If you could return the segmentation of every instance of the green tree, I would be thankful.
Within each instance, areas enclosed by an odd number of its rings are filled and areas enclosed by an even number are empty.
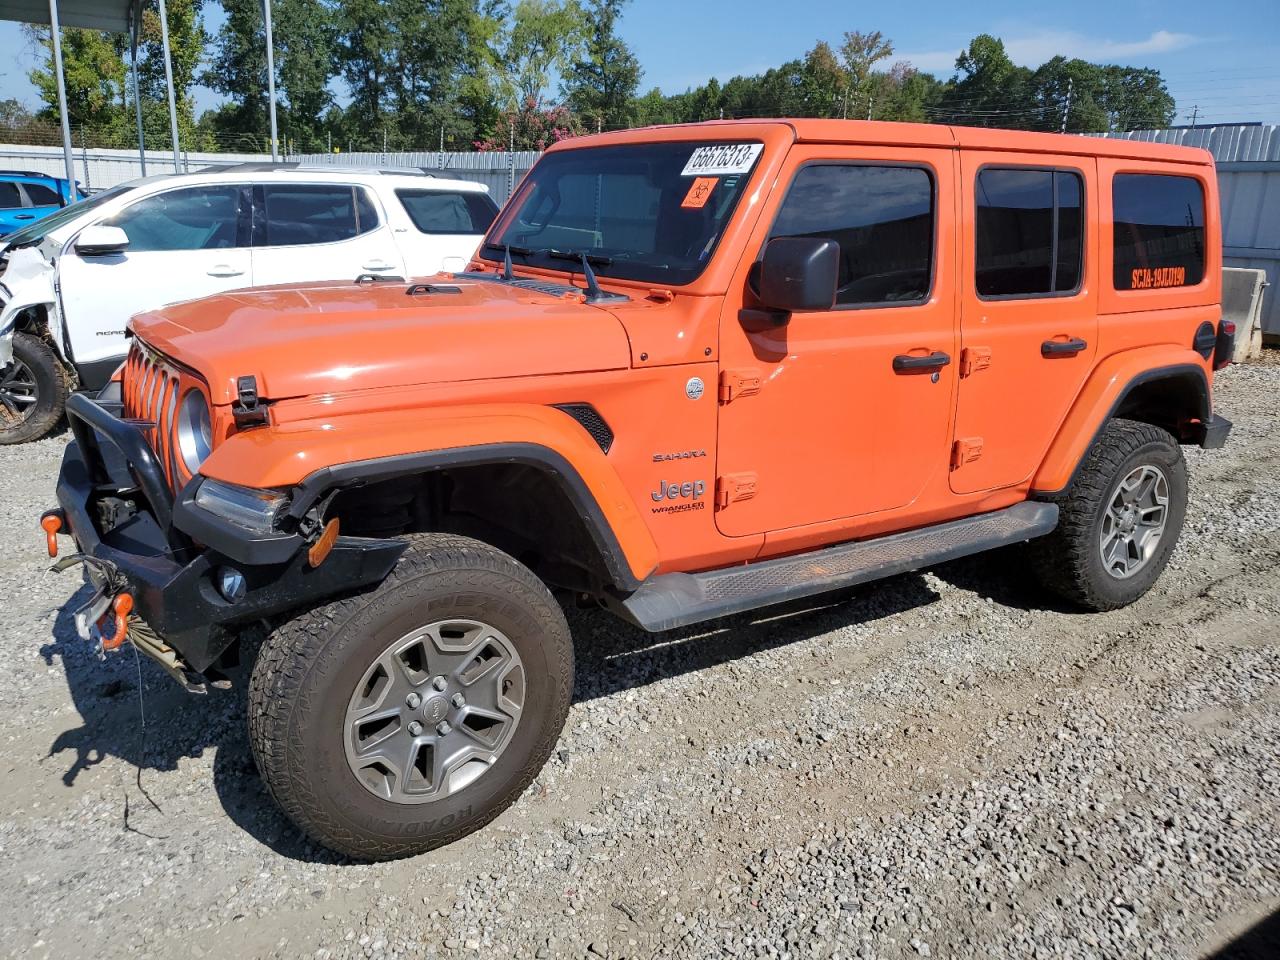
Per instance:
[[[642,73],[639,62],[627,44],[616,33],[617,22],[626,0],[592,0],[583,12],[593,28],[568,68],[562,85],[562,94],[569,105],[588,126],[596,125],[608,128],[623,127],[634,123],[637,113],[633,103]]]
[[[524,106],[530,98],[540,105],[554,78],[567,68],[585,40],[590,29],[578,0],[519,0],[511,14],[511,27],[505,36],[500,57],[504,69],[503,98],[508,104]]]
[[[90,127],[100,131],[112,130],[120,123],[125,111],[127,70],[123,59],[121,38],[100,31],[70,28],[62,30],[61,43],[68,116],[73,127]],[[46,26],[27,26],[26,35],[40,48],[41,56],[39,63],[28,75],[45,105],[42,113],[47,119],[58,120],[59,103],[50,28]]]
[[[860,117],[869,104],[868,80],[875,65],[893,54],[893,45],[879,30],[866,34],[854,31],[845,33],[840,49],[840,58],[844,69],[846,82],[841,112],[843,117]]]
[[[166,0],[173,77],[180,138],[184,147],[194,149],[205,146],[197,141],[192,90],[208,38],[201,19],[202,0]],[[140,39],[139,81],[142,91],[144,122],[148,147],[158,149],[170,144],[161,25],[157,8],[145,5],[141,24]]]
[[[1042,106],[1034,101],[1030,89],[1031,71],[1014,64],[1007,54],[1002,41],[988,34],[982,34],[972,40],[956,61],[957,76],[949,85],[935,118],[952,123],[981,126],[1024,127],[1039,121],[1043,113]]]

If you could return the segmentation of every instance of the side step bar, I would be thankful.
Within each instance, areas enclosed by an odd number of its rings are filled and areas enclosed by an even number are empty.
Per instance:
[[[850,542],[802,554],[694,574],[678,573],[660,575],[643,583],[638,590],[618,602],[617,613],[645,630],[656,632],[868,582],[1045,535],[1055,529],[1059,508],[1054,504],[1026,501],[1002,510],[863,541]]]

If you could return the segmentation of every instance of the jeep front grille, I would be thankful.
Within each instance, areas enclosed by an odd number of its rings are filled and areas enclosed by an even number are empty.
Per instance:
[[[149,445],[160,464],[172,489],[177,491],[191,478],[177,453],[175,434],[175,416],[179,398],[193,378],[135,339],[130,348],[123,374],[122,393],[124,418],[137,421],[145,428]]]

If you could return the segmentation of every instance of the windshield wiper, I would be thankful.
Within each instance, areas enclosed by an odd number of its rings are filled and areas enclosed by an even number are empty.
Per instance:
[[[565,251],[550,249],[545,252],[549,258],[579,262],[584,262],[600,266],[609,266],[613,264],[614,258],[605,255],[593,254],[583,251]]]
[[[489,242],[484,244],[484,249],[504,253],[508,252],[527,257],[534,252],[531,248],[510,244]]]

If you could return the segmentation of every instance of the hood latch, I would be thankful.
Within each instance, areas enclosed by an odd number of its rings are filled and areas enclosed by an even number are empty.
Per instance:
[[[242,430],[268,425],[268,414],[265,402],[260,402],[255,376],[243,376],[236,379],[237,397],[231,408],[237,428]]]

